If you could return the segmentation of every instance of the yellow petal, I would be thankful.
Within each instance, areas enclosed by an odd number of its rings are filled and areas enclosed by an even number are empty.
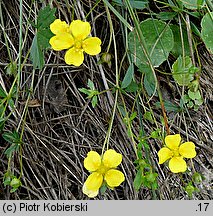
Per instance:
[[[91,26],[90,26],[89,22],[84,22],[80,20],[75,20],[71,22],[70,26],[70,30],[73,36],[76,40],[83,40],[89,35],[91,30]]]
[[[83,48],[86,53],[90,55],[96,55],[100,53],[101,51],[101,40],[97,37],[91,37],[86,39],[82,42],[82,44]]]
[[[169,167],[171,171],[171,172],[175,173],[184,172],[186,171],[187,167],[186,163],[182,157],[173,157],[169,162]]]
[[[104,177],[105,180],[109,186],[109,187],[113,187],[111,188],[119,186],[125,179],[124,174],[120,171],[113,169],[112,169],[108,171],[107,172]]]
[[[179,148],[179,152],[183,157],[188,158],[194,158],[196,156],[195,145],[193,142],[186,142],[182,144],[181,144]]]
[[[177,149],[180,144],[181,138],[180,134],[176,134],[174,135],[169,135],[165,137],[165,142],[166,146],[172,150],[173,150]]]
[[[160,149],[158,153],[159,160],[159,164],[162,164],[173,156],[173,154],[171,150],[165,147],[164,147]]]
[[[100,167],[101,163],[101,159],[100,155],[96,152],[95,151],[92,151],[88,152],[87,156],[84,160],[84,166],[87,170],[92,172],[97,170]]]
[[[51,24],[50,25],[50,31],[51,29],[52,33],[57,34],[64,33],[68,33],[69,31],[69,25],[64,21],[59,20],[61,19],[57,19]]]
[[[99,190],[99,189],[101,186],[103,182],[103,175],[97,172],[93,172],[95,173],[90,174],[84,184],[85,184],[85,186],[88,191],[92,191],[94,192],[98,190]]]
[[[83,50],[79,49],[77,49],[74,47],[70,49],[66,52],[65,57],[65,62],[69,65],[79,66],[83,63],[84,59]]]
[[[99,189],[95,191],[89,190],[88,189],[84,183],[83,187],[82,191],[84,191],[82,192],[88,196],[88,197],[93,198],[97,196],[99,191]]]
[[[115,150],[110,149],[106,151],[103,156],[103,162],[104,166],[110,168],[114,168],[118,166],[121,162],[122,160],[122,156],[121,154],[116,152]]]
[[[55,51],[59,51],[61,50],[70,48],[74,43],[74,39],[73,38],[70,34],[66,33],[62,33],[64,34],[59,34],[50,38],[49,42],[52,47],[52,49],[57,50]]]

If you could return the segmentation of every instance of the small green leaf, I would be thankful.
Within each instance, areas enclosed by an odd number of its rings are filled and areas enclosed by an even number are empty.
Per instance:
[[[19,134],[17,134],[19,133],[15,131],[13,132],[7,132],[3,133],[2,137],[9,143],[11,144],[15,143],[19,143],[20,144],[21,143]]]
[[[6,74],[10,76],[13,75],[15,76],[17,73],[17,63],[16,62],[12,62],[8,64],[6,68]]]
[[[152,124],[154,123],[154,120],[151,112],[145,112],[143,116],[145,120],[146,119],[147,120]]]
[[[177,60],[176,60],[172,66],[172,74],[175,81],[181,86],[188,86],[193,79],[194,79],[194,75],[199,69],[193,66],[192,63],[191,58],[188,56],[185,57],[179,56]]]
[[[201,36],[206,46],[210,51],[212,54],[213,52],[213,12],[209,13],[208,13],[202,18],[201,23],[201,28],[202,26],[201,32]]]
[[[178,14],[175,12],[161,12],[157,14],[157,18],[165,21],[170,20],[171,20]]]
[[[124,78],[121,84],[121,88],[123,89],[130,85],[130,83],[131,83],[133,79],[134,69],[134,65],[131,63],[128,68]]]
[[[199,91],[199,90],[195,92],[194,92],[189,89],[188,92],[189,97],[193,100],[197,99],[201,99],[201,95]]]
[[[4,175],[3,180],[4,186],[10,185],[11,179],[12,179],[11,176],[10,172],[7,171]]]
[[[1,86],[0,87],[0,97],[2,98],[6,98],[7,96],[7,95]]]
[[[140,168],[137,172],[137,173],[134,180],[133,185],[136,191],[140,191],[138,190],[140,189],[143,182],[142,175],[142,171]]]
[[[94,83],[89,79],[88,78],[88,82],[87,86],[92,90],[96,89],[95,88]]]
[[[133,121],[137,116],[137,112],[133,112],[130,116],[130,121]]]
[[[100,194],[103,195],[104,195],[105,191],[106,193],[107,188],[107,184],[104,183],[101,187],[100,190]]]
[[[14,153],[18,151],[20,146],[19,144],[14,144],[16,143],[12,144],[9,148],[8,147],[4,153],[7,157],[7,158],[11,158],[13,154]]]
[[[91,103],[92,102],[93,109],[97,104],[98,100],[97,96],[94,96],[92,99]]]
[[[41,47],[38,42],[38,38],[37,35],[35,35],[33,40],[31,49],[30,53],[30,57],[33,63],[33,68],[35,69],[39,68],[37,69],[42,69],[44,65],[44,55],[42,50]]]

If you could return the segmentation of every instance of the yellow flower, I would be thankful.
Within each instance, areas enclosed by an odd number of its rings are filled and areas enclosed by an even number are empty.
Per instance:
[[[84,59],[84,52],[85,52],[90,55],[96,55],[100,53],[101,51],[101,40],[97,37],[89,37],[89,35],[91,31],[91,27],[89,23],[88,22],[84,22],[80,20],[73,20],[69,26],[65,21],[61,21],[60,19],[56,19],[50,26],[50,30],[55,34],[49,41],[50,44],[54,50],[58,51],[66,49],[68,49],[65,54],[65,62],[70,65],[79,66],[83,63]]]
[[[187,168],[187,166],[185,160],[182,158],[193,158],[196,156],[195,145],[193,142],[186,142],[182,144],[180,144],[181,140],[181,138],[180,134],[177,134],[173,135],[169,135],[165,137],[165,141],[166,147],[161,148],[158,153],[159,160],[159,164],[161,164],[165,162],[169,159],[169,166],[170,170],[174,173],[185,172]]]
[[[113,188],[119,186],[125,179],[124,174],[120,171],[116,170],[116,167],[121,163],[122,159],[122,155],[118,153],[114,150],[110,149],[105,152],[102,158],[101,157],[98,153],[94,151],[90,151],[87,155],[87,156],[84,160],[84,166],[88,171],[92,172],[88,177],[83,186],[83,193],[92,198],[98,195],[99,190],[102,185],[105,181],[110,188]]]

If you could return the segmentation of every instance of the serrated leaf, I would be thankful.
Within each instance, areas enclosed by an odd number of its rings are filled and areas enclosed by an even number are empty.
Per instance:
[[[44,55],[42,50],[41,47],[38,42],[38,38],[37,35],[35,35],[33,40],[31,49],[30,53],[30,57],[33,63],[33,68],[36,69],[42,69],[44,65]]]
[[[38,44],[42,50],[46,49],[50,47],[49,41],[52,36],[54,36],[54,35],[51,31],[50,29],[42,29],[38,31],[37,34],[37,40]]]
[[[181,86],[188,86],[191,80],[192,81],[194,78],[194,74],[197,70],[198,72],[198,68],[194,67],[192,64],[191,58],[188,56],[185,57],[179,56],[177,60],[176,60],[172,66],[172,74],[175,81]]]
[[[140,28],[143,35],[145,41],[145,45],[150,58],[151,62],[154,67],[156,67],[163,63],[168,57],[169,53],[172,49],[174,44],[173,34],[172,31],[169,26],[165,22],[154,19],[146,19],[146,20],[140,23]],[[129,49],[135,64],[139,67],[142,65],[147,65],[147,58],[145,54],[144,53],[142,46],[141,41],[138,37],[138,33],[135,29],[134,31],[130,32],[128,36]]]
[[[49,5],[39,11],[37,21],[37,26],[38,30],[40,29],[49,28],[50,24],[57,18],[55,16],[56,8],[51,9]]]
[[[201,30],[201,36],[206,46],[210,51],[212,54],[213,52],[213,12],[209,13],[208,13],[202,18],[201,25],[202,29]]]
[[[79,91],[85,94],[90,95],[91,94],[91,90],[89,90],[85,88],[79,88]]]
[[[134,65],[131,63],[128,68],[124,78],[121,84],[121,88],[123,89],[127,87],[131,83],[133,79],[134,69]]]

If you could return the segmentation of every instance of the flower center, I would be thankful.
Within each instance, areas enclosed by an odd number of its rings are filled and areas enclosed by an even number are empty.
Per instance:
[[[99,173],[103,175],[108,171],[108,168],[103,165],[102,163],[101,165],[97,171]]]
[[[177,157],[180,156],[179,149],[180,148],[177,148],[173,150],[172,149],[173,157]]]
[[[82,41],[75,41],[75,45],[74,45],[76,49],[82,49]]]

